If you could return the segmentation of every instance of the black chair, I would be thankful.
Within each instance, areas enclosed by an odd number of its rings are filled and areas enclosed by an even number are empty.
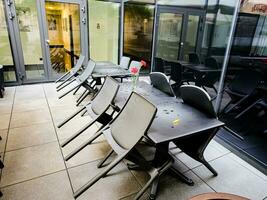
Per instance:
[[[206,131],[200,131],[197,136],[196,134],[193,138],[189,137],[185,137],[175,141],[173,141],[175,145],[179,148],[185,153],[194,159],[202,163],[212,172],[214,176],[218,175],[217,173],[205,159],[204,156],[204,152],[209,143],[218,131],[218,128],[212,128]],[[211,99],[207,92],[201,88],[196,86],[190,85],[182,85],[180,91],[181,97],[184,103],[193,107],[199,110],[207,115],[208,117],[216,119],[217,115],[213,107]]]
[[[200,59],[197,53],[189,53],[188,55],[188,59],[189,63],[196,64],[200,64],[200,62],[201,64]]]
[[[214,85],[219,79],[220,73],[219,71],[214,71],[212,72],[207,72],[203,74],[202,73],[200,78],[199,76],[196,80],[196,85],[199,86],[203,87],[203,89],[207,91],[205,87],[212,88],[215,92],[217,95],[217,90]],[[219,69],[219,67],[218,63],[215,58],[211,57],[205,59],[205,66],[210,68],[213,69]]]
[[[235,76],[231,83],[226,87],[225,92],[229,95],[231,99],[228,104],[224,107],[223,112],[225,114],[229,113],[231,111],[238,106],[239,106],[244,102],[252,95],[262,79],[262,77],[260,73],[256,71],[248,70],[243,71],[239,72],[239,74]],[[231,107],[229,106],[232,105]]]
[[[169,80],[167,76],[165,74],[161,72],[153,72],[148,76],[150,76],[150,80],[152,85],[156,88],[167,94],[171,96],[175,96],[175,94],[169,82]]]
[[[155,67],[154,68],[155,72],[160,72],[164,73],[164,62],[161,58],[155,57],[154,60],[154,65]]]

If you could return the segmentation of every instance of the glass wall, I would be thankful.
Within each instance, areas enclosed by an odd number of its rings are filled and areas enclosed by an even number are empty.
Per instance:
[[[5,14],[4,9],[3,1],[0,1],[0,22],[1,20],[0,27],[0,65],[3,65],[4,67],[4,76],[5,82],[17,81],[16,80],[16,76],[12,53],[9,38],[8,33],[8,29],[7,27]]]
[[[19,28],[19,32],[21,40],[22,50],[24,60],[27,79],[44,79],[45,76],[42,53],[40,35],[40,31],[38,22],[37,7],[35,0],[15,0],[15,6],[16,12]],[[33,55],[34,52],[34,57]]]
[[[146,4],[142,4],[129,1],[125,3],[124,10],[124,39],[123,54],[130,57],[135,60],[145,60],[147,63],[147,68],[142,70],[150,72],[151,59],[152,47],[153,29],[154,17],[154,5]]]
[[[120,3],[109,2],[93,0],[88,0],[89,8],[89,34],[90,54],[90,58],[96,61],[110,61],[118,64],[119,54],[119,41],[120,19]]]
[[[255,159],[267,166],[267,149],[266,145],[267,135],[267,65],[267,56],[266,52],[267,46],[267,18],[266,14],[267,8],[267,3],[263,1],[261,2],[247,0],[241,7],[237,22],[231,54],[224,85],[224,91],[220,109],[220,119],[225,122],[231,133],[236,133],[236,136],[225,131],[220,133],[220,137],[227,142],[237,147]]]

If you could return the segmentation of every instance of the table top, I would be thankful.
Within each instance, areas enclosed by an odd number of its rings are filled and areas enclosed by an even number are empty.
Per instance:
[[[116,68],[120,68],[120,66],[109,61],[99,61],[101,62],[96,62],[95,70],[96,69],[103,69],[101,68],[105,69]]]
[[[157,144],[167,142],[186,136],[198,133],[201,131],[208,130],[214,128],[219,127],[225,124],[215,118],[210,118],[205,114],[198,110],[190,106],[183,103],[181,99],[176,99],[175,97],[171,97],[157,89],[145,82],[139,82],[136,89],[136,92],[144,97],[155,105],[158,109],[157,114],[147,134],[152,141]],[[126,83],[122,83],[115,102],[118,106],[122,106],[125,103],[131,92],[131,82]]]
[[[129,71],[119,67],[110,67],[108,68],[95,68],[92,74],[92,77],[95,78],[100,78],[108,76],[114,77],[115,76],[128,76],[132,74]]]

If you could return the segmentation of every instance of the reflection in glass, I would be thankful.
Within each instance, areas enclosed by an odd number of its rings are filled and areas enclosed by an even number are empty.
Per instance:
[[[46,41],[49,43],[52,72],[55,77],[59,73],[63,73],[69,70],[73,67],[75,62],[80,54],[80,16],[79,5],[77,4],[63,3],[47,2],[45,3],[46,11],[47,27],[48,31],[49,41]]]
[[[139,60],[143,59],[147,62],[148,66],[147,71],[150,67],[152,46],[152,38],[154,14],[154,6],[152,5],[139,4],[125,3],[124,34],[124,47],[123,51],[124,55],[131,57],[133,59]]]
[[[89,26],[90,54],[90,58],[96,61],[110,61],[114,63],[118,63],[119,43],[119,31],[120,9],[120,4],[118,3],[106,2],[94,0],[89,0]]]
[[[1,20],[0,27],[0,65],[3,65],[4,67],[4,78],[6,82],[11,81],[16,81],[16,77],[13,60],[8,33],[6,22],[6,19],[3,5],[3,1],[1,1],[0,4],[0,22]]]
[[[162,58],[168,60],[178,60],[179,49],[179,45],[181,38],[181,32],[183,19],[183,15],[181,14],[169,13],[161,13],[159,19],[158,33],[157,44],[156,57]]]
[[[186,37],[186,41],[184,45],[183,55],[188,55],[188,53],[190,53],[195,52],[197,45],[197,41],[199,25],[199,21],[200,17],[196,15],[189,15],[188,17],[187,32]]]
[[[267,33],[266,14],[259,15],[259,10],[257,10],[257,4],[254,6],[249,3],[258,2],[256,1],[244,1],[246,6],[245,8],[241,8],[242,13],[239,13],[235,34],[233,40],[233,44],[231,54],[224,85],[225,86],[223,96],[221,100],[220,115],[220,120],[225,121],[226,126],[243,138],[243,140],[238,139],[227,131],[221,132],[218,136],[229,144],[233,145],[243,152],[250,155],[254,161],[257,160],[262,164],[267,165],[266,155],[267,149],[266,145],[267,123],[267,50]],[[267,9],[267,4],[263,4]],[[230,19],[227,15],[226,17]]]
[[[44,79],[45,74],[44,73],[44,67],[42,59],[42,51],[41,47],[40,34],[38,20],[36,4],[36,0],[16,0],[15,3],[16,12],[19,26],[19,31],[20,35],[23,54],[27,79]]]

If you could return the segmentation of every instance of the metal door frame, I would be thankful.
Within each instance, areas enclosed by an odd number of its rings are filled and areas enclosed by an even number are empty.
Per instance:
[[[180,39],[179,47],[178,55],[177,56],[177,60],[183,59],[183,50],[182,46],[185,41],[188,25],[188,19],[189,15],[193,15],[201,17],[199,19],[198,32],[196,46],[196,52],[198,52],[201,48],[202,41],[203,37],[204,23],[205,11],[201,9],[186,8],[182,7],[172,6],[166,6],[158,5],[157,8],[156,21],[156,25],[154,31],[155,31],[155,35],[154,54],[154,58],[157,54],[157,41],[159,32],[158,31],[160,14],[163,13],[173,13],[180,14],[183,16]]]
[[[85,64],[86,65],[88,61],[88,33],[87,29],[88,25],[87,14],[87,1],[85,0],[38,0],[38,11],[40,14],[39,21],[40,19],[41,44],[42,43],[43,54],[44,60],[46,64],[45,67],[47,71],[47,74],[48,80],[52,81],[58,78],[59,77],[53,77],[52,74],[51,62],[49,45],[47,45],[46,40],[50,39],[49,38],[46,17],[45,2],[66,3],[73,4],[77,4],[79,5],[80,13],[80,47],[81,52],[85,57],[84,65]]]

